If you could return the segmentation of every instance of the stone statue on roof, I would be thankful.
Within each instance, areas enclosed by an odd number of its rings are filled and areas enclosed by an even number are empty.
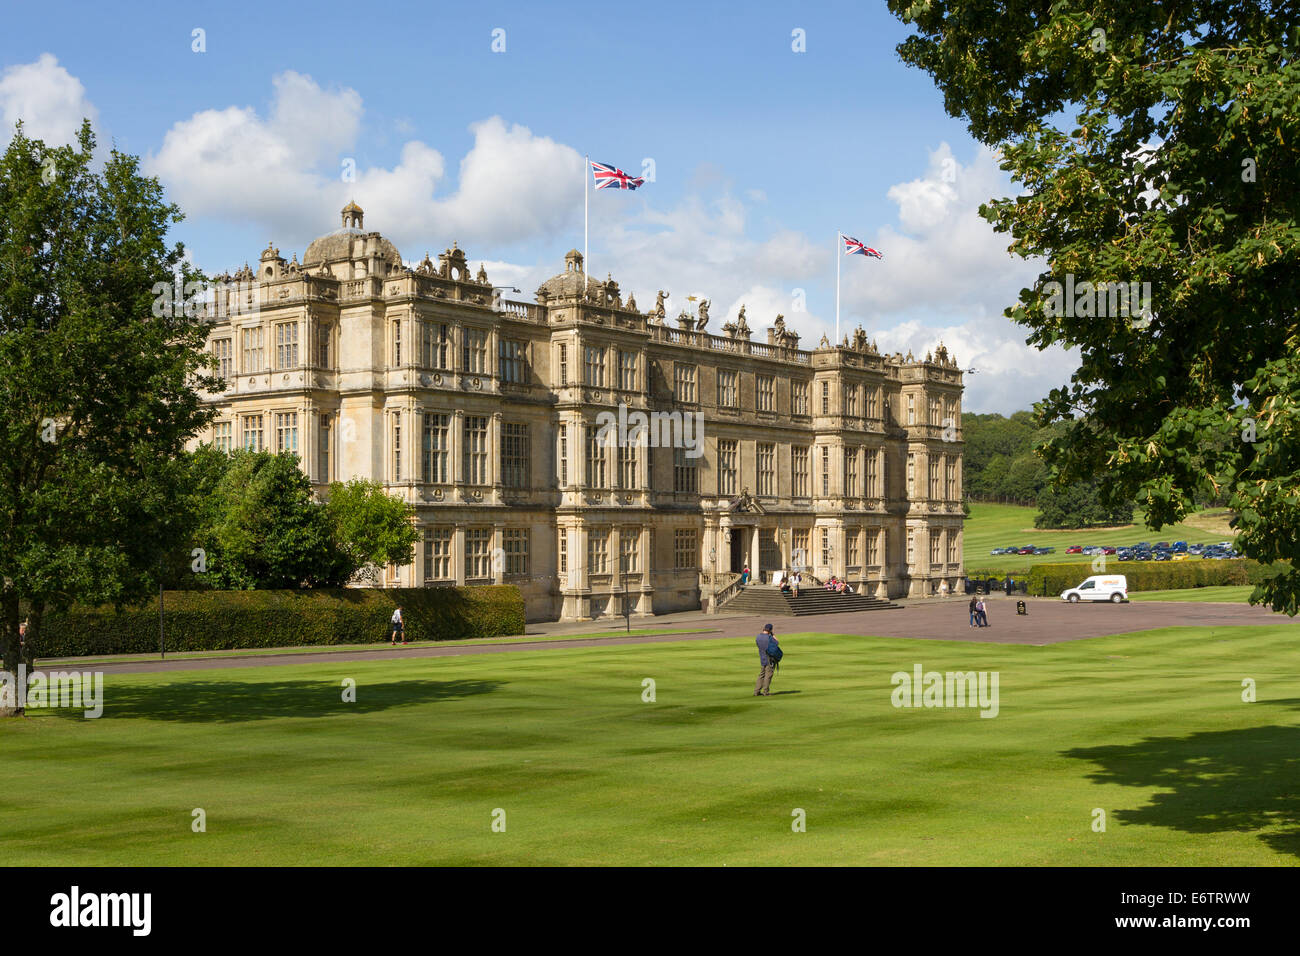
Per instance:
[[[671,294],[660,289],[657,294],[656,304],[653,313],[661,325],[666,316],[666,306],[665,301]]]

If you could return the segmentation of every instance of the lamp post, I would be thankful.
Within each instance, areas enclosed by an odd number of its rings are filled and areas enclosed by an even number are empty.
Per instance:
[[[502,293],[507,291],[522,294],[521,290],[517,287],[501,286],[493,286],[494,304],[494,308],[499,312],[502,304]]]

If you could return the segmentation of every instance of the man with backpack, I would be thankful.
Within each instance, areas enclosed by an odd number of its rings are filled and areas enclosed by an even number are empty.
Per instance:
[[[754,696],[770,696],[770,685],[778,664],[783,656],[783,652],[773,634],[773,625],[768,623],[756,638],[760,656],[760,671],[755,687]]]

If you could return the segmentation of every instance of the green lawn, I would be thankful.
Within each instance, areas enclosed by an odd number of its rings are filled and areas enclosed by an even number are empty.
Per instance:
[[[748,639],[535,651],[476,656],[107,676],[105,716],[91,721],[60,712],[0,723],[5,785],[0,791],[0,857],[6,865],[469,864],[1295,865],[1300,850],[1300,630],[1282,621],[1265,627],[1172,629],[1040,647],[807,635],[785,636],[787,655],[770,699],[752,698],[756,653]],[[890,674],[916,665],[932,670],[994,670],[1000,673],[1000,714],[984,720],[975,709],[895,709]],[[1257,681],[1258,702],[1240,701],[1242,678]],[[341,703],[340,683],[357,680],[357,703]],[[207,833],[191,833],[192,809],[206,810]],[[642,679],[657,681],[657,702],[642,702]],[[1107,811],[1107,832],[1093,832],[1094,807]],[[807,832],[791,832],[794,810],[806,811]],[[496,808],[506,811],[506,833],[490,830]]]
[[[1223,524],[1194,515],[1188,520],[1206,526],[1201,527],[1185,522],[1154,532],[1139,523],[1115,530],[1058,531],[1034,530],[1033,523],[1038,509],[1024,506],[972,503],[970,517],[965,521],[963,534],[965,566],[969,569],[1003,571],[1023,568],[1044,563],[1077,563],[1088,565],[1094,560],[1093,556],[1064,554],[1069,546],[1111,546],[1130,545],[1144,540],[1149,542],[1186,540],[1190,543],[1232,540],[1235,534],[1220,527],[1216,530],[1206,530]],[[992,548],[1015,546],[1056,547],[1057,553],[1050,555],[990,555]],[[1114,571],[1115,556],[1107,556],[1108,570]],[[1199,562],[1198,555],[1188,559]]]
[[[1253,585],[1230,585],[1142,592],[1129,592],[1130,600],[1139,601],[1215,602],[1246,603],[1254,589]]]
[[[639,629],[555,634],[528,634],[523,636],[436,641],[411,641],[404,646],[411,648],[487,645],[557,641],[587,640],[607,638],[687,634],[713,630],[709,628],[643,628]],[[186,660],[259,657],[310,654],[373,652],[392,651],[390,640],[368,644],[306,645],[292,647],[237,649],[207,651],[167,652],[166,660]],[[115,662],[155,661],[161,658],[157,652],[146,654],[126,654],[54,659],[62,666]]]

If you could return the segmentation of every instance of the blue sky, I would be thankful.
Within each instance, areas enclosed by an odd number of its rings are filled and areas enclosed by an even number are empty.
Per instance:
[[[56,3],[11,7],[0,43],[0,138],[21,115],[37,136],[66,139],[79,116],[90,113],[104,141],[141,156],[189,217],[175,232],[209,273],[237,267],[273,240],[286,257],[339,224],[338,208],[351,197],[367,210],[366,226],[390,236],[409,262],[457,242],[499,282],[532,292],[582,240],[582,153],[638,174],[651,159],[655,180],[636,192],[592,193],[590,263],[594,275],[611,272],[645,309],[663,287],[675,312],[693,295],[709,297],[716,327],[743,304],[758,339],[779,311],[811,347],[835,322],[835,235],[838,228],[880,249],[885,260],[845,259],[843,265],[841,333],[862,324],[882,349],[924,352],[943,339],[969,368],[967,410],[1011,412],[1067,379],[1074,363],[1063,351],[1040,355],[1024,346],[1025,333],[1000,315],[1039,267],[1007,258],[1005,243],[974,215],[981,200],[1014,191],[992,159],[946,112],[929,77],[900,63],[894,48],[907,32],[880,3],[753,3],[728,9],[673,1],[599,17],[587,4],[177,4],[85,5]],[[195,29],[203,29],[204,52],[193,51]],[[358,172],[351,183],[340,172],[350,160]],[[793,50],[795,30],[803,31],[805,52]]]

